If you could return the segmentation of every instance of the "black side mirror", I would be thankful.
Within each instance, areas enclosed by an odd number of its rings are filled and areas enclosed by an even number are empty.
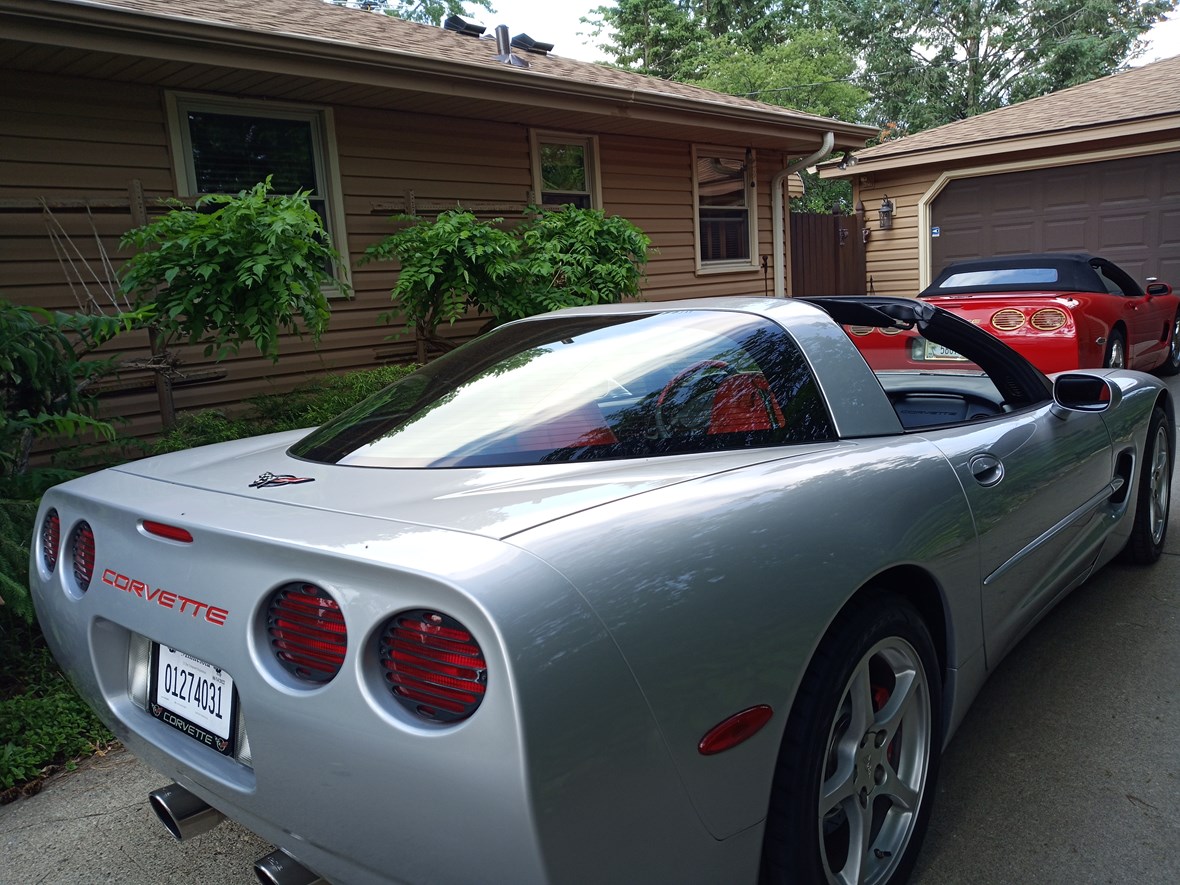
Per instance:
[[[1065,412],[1103,412],[1121,400],[1121,388],[1106,378],[1096,375],[1067,373],[1057,376],[1053,383],[1054,411],[1060,417],[1065,417]]]
[[[1172,288],[1168,284],[1160,282],[1150,282],[1145,289],[1148,296],[1156,296],[1167,295],[1172,292]]]

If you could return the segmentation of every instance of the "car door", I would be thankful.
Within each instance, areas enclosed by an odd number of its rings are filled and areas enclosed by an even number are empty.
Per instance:
[[[1066,412],[1045,404],[986,421],[927,433],[955,469],[970,504],[980,545],[981,599],[988,663],[996,662],[1058,595],[1079,584],[1091,571],[1107,531],[1101,507],[1112,494],[1112,447],[1100,413]]]
[[[1127,368],[1146,369],[1154,368],[1160,362],[1167,346],[1172,317],[1168,300],[1145,294],[1137,282],[1116,265],[1099,258],[1093,258],[1090,262],[1108,292],[1120,301],[1120,313],[1128,329],[1127,352]]]

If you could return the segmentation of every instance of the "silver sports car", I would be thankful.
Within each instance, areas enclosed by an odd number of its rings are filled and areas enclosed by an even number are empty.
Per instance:
[[[160,819],[181,839],[230,816],[279,847],[256,866],[262,881],[287,883],[321,876],[338,883],[902,883],[912,869],[930,813],[940,754],[990,670],[1053,604],[1117,554],[1145,564],[1159,557],[1167,526],[1176,416],[1168,391],[1150,376],[1123,370],[1083,370],[1047,378],[1005,345],[956,316],[909,298],[727,299],[573,309],[506,325],[425,367],[319,429],[218,445],[108,469],[50,490],[40,508],[30,574],[40,619],[52,649],[82,694],[132,751],[177,782],[151,796]],[[940,354],[939,370],[893,371],[851,341],[865,327],[915,331]]]

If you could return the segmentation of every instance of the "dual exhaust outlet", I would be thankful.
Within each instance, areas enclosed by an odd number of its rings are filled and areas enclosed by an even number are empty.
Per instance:
[[[224,820],[223,814],[178,784],[174,783],[149,793],[149,801],[155,814],[175,839],[181,841],[211,830]],[[280,848],[254,862],[254,871],[261,885],[329,885],[323,879]]]

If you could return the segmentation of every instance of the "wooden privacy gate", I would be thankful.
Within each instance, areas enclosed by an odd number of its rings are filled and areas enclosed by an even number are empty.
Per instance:
[[[866,293],[866,252],[859,219],[854,215],[814,214],[790,213],[791,293],[796,296],[817,295],[853,295]]]

